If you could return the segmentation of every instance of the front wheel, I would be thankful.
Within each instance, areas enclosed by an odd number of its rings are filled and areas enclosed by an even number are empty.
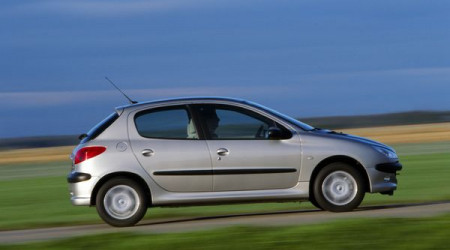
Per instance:
[[[140,185],[132,180],[124,178],[116,178],[108,181],[99,189],[96,198],[96,206],[99,216],[107,223],[113,226],[120,227],[133,226],[142,219],[146,212],[147,208],[147,201],[145,193]]]
[[[314,197],[319,206],[325,210],[336,212],[343,212],[350,211],[358,207],[362,201],[365,194],[365,186],[364,179],[360,172],[354,167],[345,163],[331,163],[320,171],[314,182]]]

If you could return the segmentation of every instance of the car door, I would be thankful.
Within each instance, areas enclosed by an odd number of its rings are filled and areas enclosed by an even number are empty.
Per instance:
[[[301,148],[299,135],[267,117],[253,111],[238,106],[218,104],[203,104],[194,106],[197,114],[198,114],[207,138],[207,142],[213,165],[213,191],[220,191],[283,189],[295,186],[298,182],[301,164]],[[268,130],[277,126],[282,132],[281,138],[273,139],[268,138]]]
[[[129,135],[133,152],[142,166],[155,181],[160,186],[166,190],[174,192],[203,192],[212,191],[212,170],[210,157],[206,142],[199,137],[195,123],[189,109],[186,105],[141,110],[130,113],[128,122],[129,124]]]

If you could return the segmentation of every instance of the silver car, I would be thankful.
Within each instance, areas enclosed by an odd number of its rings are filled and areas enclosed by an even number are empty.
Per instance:
[[[363,138],[312,127],[268,108],[249,101],[226,98],[181,98],[128,105],[120,107],[81,138],[81,142],[72,153],[73,166],[68,178],[72,205],[96,206],[99,215],[107,223],[114,226],[130,226],[140,222],[149,206],[171,206],[266,201],[297,201],[308,200],[321,209],[336,212],[351,211],[360,205],[366,192],[392,195],[397,186],[396,174],[402,167],[394,150],[386,145]]]

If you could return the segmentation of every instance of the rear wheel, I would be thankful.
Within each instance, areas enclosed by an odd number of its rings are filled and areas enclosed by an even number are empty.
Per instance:
[[[140,185],[130,179],[124,178],[115,178],[106,182],[99,190],[96,197],[96,206],[99,216],[107,223],[113,226],[120,227],[133,226],[142,219],[146,212],[147,208],[147,199],[145,193]]]
[[[314,185],[314,198],[319,207],[332,212],[343,212],[350,211],[358,207],[364,198],[365,192],[365,186],[364,179],[360,172],[354,167],[345,163],[331,163],[320,171],[315,180]]]

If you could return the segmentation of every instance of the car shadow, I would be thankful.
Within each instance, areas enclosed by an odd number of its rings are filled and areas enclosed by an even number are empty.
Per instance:
[[[136,225],[137,227],[142,226],[170,224],[186,222],[215,220],[230,218],[248,217],[259,216],[275,215],[298,214],[330,213],[332,212],[325,211],[318,209],[300,209],[298,210],[279,211],[267,212],[248,213],[232,214],[223,215],[205,216],[173,219],[149,220],[143,221]],[[411,203],[397,204],[375,205],[371,205],[360,207],[350,212],[355,213],[366,211],[390,209],[406,207],[412,207],[433,205],[440,204],[449,204],[450,201],[446,200],[447,201],[435,201],[425,202]]]

